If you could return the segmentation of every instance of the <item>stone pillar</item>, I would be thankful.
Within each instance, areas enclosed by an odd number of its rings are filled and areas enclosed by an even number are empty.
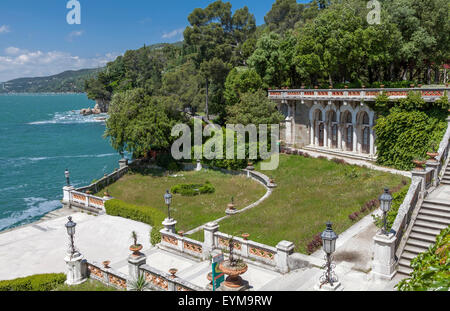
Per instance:
[[[315,144],[315,139],[314,122],[315,124],[314,120],[310,120],[310,145],[314,146]]]
[[[337,128],[337,149],[342,150],[342,132],[341,125],[342,124],[338,123]]]
[[[171,218],[166,218],[162,223],[166,231],[173,232],[171,233],[176,233],[175,226],[177,222],[175,219]]]
[[[294,247],[294,243],[287,241],[284,240],[279,242],[276,246],[277,250],[276,261],[276,266],[278,270],[282,273],[286,273],[289,272],[289,268],[288,261],[289,255],[292,254]]]
[[[395,244],[396,238],[393,233],[389,233],[389,235],[381,234],[383,233],[379,232],[374,236],[374,251],[372,271],[372,275],[376,278],[387,280],[391,280],[395,276],[396,272],[395,249]]]
[[[421,196],[422,198],[424,194],[426,189],[426,170],[422,171],[421,171],[414,169],[411,171],[412,177],[412,178],[417,177],[421,179],[421,183],[420,190]]]
[[[431,160],[428,160],[426,163],[426,167],[431,169],[432,171],[433,169],[432,178],[432,183],[431,185],[435,187],[438,186],[438,172],[439,162]]]
[[[375,148],[374,137],[374,131],[372,125],[370,128],[370,142],[369,140],[370,148],[370,154],[371,156],[375,155],[375,150],[374,146]]]
[[[74,190],[75,188],[72,186],[66,186],[64,187],[63,188],[63,198],[62,203],[66,205],[66,204],[70,206],[70,192]]]
[[[214,234],[219,231],[219,227],[218,223],[214,222],[209,222],[203,226],[204,233],[203,252],[203,256],[206,257],[211,253],[211,251],[215,249],[215,243]]]
[[[76,253],[72,255],[68,253],[64,259],[66,263],[66,275],[67,277],[65,283],[68,285],[75,285],[83,283],[87,280],[87,270],[86,272],[87,267],[86,262],[84,259],[83,255],[78,252],[74,252]]]
[[[119,169],[121,169],[127,166],[128,166],[128,159],[123,158],[119,160]]]
[[[146,255],[140,252],[138,256],[132,254],[128,256],[128,272],[129,278],[127,281],[127,287],[129,287],[129,283],[137,280],[140,274],[140,270],[139,267],[144,264],[146,264]]]
[[[357,128],[356,124],[352,124],[353,130],[353,152],[358,152],[357,145]]]
[[[324,134],[323,139],[324,143],[324,147],[328,147],[328,125],[324,120]]]

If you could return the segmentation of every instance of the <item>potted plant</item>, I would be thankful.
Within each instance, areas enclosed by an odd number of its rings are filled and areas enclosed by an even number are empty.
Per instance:
[[[143,291],[147,289],[150,289],[150,285],[145,276],[143,273],[139,273],[138,278],[130,282],[130,290],[133,291]]]
[[[230,203],[227,205],[228,209],[233,210],[235,209],[234,201],[234,197],[231,197],[231,203]]]
[[[424,167],[426,163],[426,158],[424,156],[420,155],[418,155],[411,161],[416,165],[415,169],[417,170],[424,171]]]
[[[429,150],[426,154],[428,155],[430,160],[435,161],[437,160],[435,158],[440,154],[437,151],[438,148],[438,144],[434,141],[433,140],[430,144],[430,146]]]
[[[139,251],[143,248],[142,244],[138,244],[137,240],[138,236],[136,232],[134,231],[132,231],[131,238],[133,239],[134,243],[135,244],[131,245],[129,249],[133,252],[133,256],[138,256],[140,255]]]

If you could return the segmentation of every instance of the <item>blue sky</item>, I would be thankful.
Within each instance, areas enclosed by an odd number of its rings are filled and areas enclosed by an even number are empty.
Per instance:
[[[66,21],[66,16],[69,11],[66,7],[68,0],[42,0],[38,1],[22,0],[1,0],[0,5],[0,82],[20,77],[44,76],[61,72],[68,69],[91,68],[101,66],[128,50],[155,43],[166,42],[174,42],[182,40],[182,32],[188,24],[187,17],[194,8],[206,6],[214,0],[167,0],[163,1],[149,0],[130,0],[126,1],[110,0],[78,0],[81,5],[81,25],[69,25]],[[264,17],[276,0],[230,0],[233,11],[246,5],[255,16],[258,25],[264,23]]]

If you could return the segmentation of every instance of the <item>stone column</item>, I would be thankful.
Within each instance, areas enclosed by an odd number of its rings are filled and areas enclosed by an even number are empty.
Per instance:
[[[422,198],[426,190],[426,171],[427,170],[421,171],[414,169],[411,171],[412,177],[412,178],[417,177],[421,179],[421,185],[420,190],[421,196]]]
[[[127,287],[129,287],[130,283],[137,280],[138,279],[140,274],[140,270],[139,267],[144,264],[146,264],[146,255],[142,253],[138,253],[140,254],[136,256],[137,255],[132,254],[128,256],[128,272],[129,278],[127,281]]]
[[[296,134],[295,136],[296,128],[295,130],[296,125],[295,120],[295,109],[296,105],[294,101],[291,111],[291,126],[292,130],[291,137],[291,142],[293,146],[295,144],[295,140]]]
[[[376,278],[387,280],[391,280],[395,276],[396,272],[395,249],[395,244],[396,238],[393,233],[389,233],[389,235],[381,234],[383,233],[379,232],[374,236],[374,251],[372,271],[372,275]]]
[[[328,125],[324,120],[324,134],[323,139],[324,143],[324,147],[328,147]]]
[[[171,218],[166,218],[162,223],[166,231],[173,232],[171,233],[176,233],[175,226],[177,222],[175,219]]]
[[[66,263],[66,275],[67,277],[65,283],[68,285],[75,285],[83,283],[87,280],[87,270],[86,272],[87,267],[86,262],[84,259],[83,255],[78,252],[76,252],[72,255],[68,253],[64,259]]]
[[[127,166],[128,166],[128,159],[123,158],[119,160],[119,169],[121,169]]]
[[[289,272],[288,258],[289,256],[293,251],[294,247],[294,243],[287,241],[284,240],[279,242],[276,246],[277,250],[276,260],[276,264],[277,270],[278,270],[282,273],[286,273]]]
[[[373,126],[371,126],[370,129],[370,143],[369,141],[370,147],[370,154],[371,156],[375,155],[374,142],[374,133]]]
[[[202,250],[203,248],[203,257],[208,257],[211,252],[211,251],[215,249],[215,243],[214,234],[219,231],[219,227],[218,223],[214,222],[209,222],[203,226],[204,234],[204,240]]]
[[[342,150],[342,132],[341,125],[339,122],[337,125],[337,149]]]
[[[314,120],[310,120],[310,145],[314,146],[315,144],[315,135],[314,122],[315,124]]]
[[[358,152],[357,145],[357,128],[356,124],[353,123],[352,125],[353,129],[353,152]]]
[[[438,186],[438,172],[439,162],[431,160],[428,160],[426,163],[426,167],[431,169],[432,171],[433,169],[432,178],[432,182],[431,186],[435,186],[434,187]]]

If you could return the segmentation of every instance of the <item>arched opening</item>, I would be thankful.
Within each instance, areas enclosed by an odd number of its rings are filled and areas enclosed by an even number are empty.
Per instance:
[[[353,151],[353,131],[352,114],[350,111],[346,110],[347,111],[344,111],[341,119],[343,124],[342,126],[343,140],[344,144],[343,148],[347,151]]]
[[[317,145],[322,146],[324,145],[324,125],[322,112],[319,108],[314,111],[314,125],[315,131],[314,136],[315,144],[319,144]]]
[[[364,111],[363,111],[359,114],[358,123],[358,127],[359,137],[358,139],[360,151],[362,153],[369,154],[370,152],[370,122],[368,113]]]
[[[319,125],[318,136],[319,146],[324,146],[324,124],[322,121]]]
[[[346,150],[349,151],[353,151],[353,125],[347,125],[345,138],[346,146]]]
[[[329,112],[329,118],[331,133],[331,147],[333,148],[337,148],[338,142],[338,131],[337,116],[336,111],[333,110]]]

